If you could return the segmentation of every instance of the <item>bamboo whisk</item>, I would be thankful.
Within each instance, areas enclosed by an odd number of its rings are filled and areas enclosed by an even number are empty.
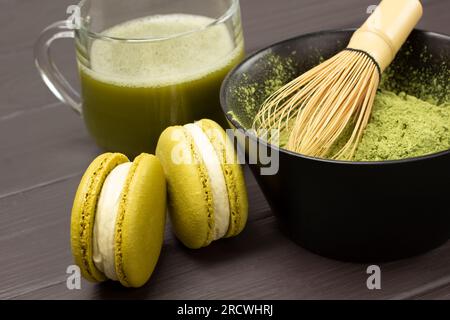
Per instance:
[[[349,138],[345,144],[333,157],[339,159],[352,159],[359,142],[370,118],[373,104],[382,73],[393,60],[395,56],[422,15],[422,7],[419,0],[384,0],[364,24],[353,35],[346,49],[290,82],[271,95],[263,104],[255,118],[252,128],[260,135],[267,135],[272,130],[289,133],[287,149],[306,155],[318,157],[326,157],[336,142],[344,132],[349,132]]]

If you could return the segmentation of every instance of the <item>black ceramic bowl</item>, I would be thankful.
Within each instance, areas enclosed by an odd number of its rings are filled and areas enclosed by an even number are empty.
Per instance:
[[[239,133],[241,145],[247,139],[244,147],[248,153],[248,141],[258,141],[260,145],[275,152],[279,151],[279,172],[274,175],[260,175],[261,164],[249,164],[260,186],[288,236],[302,246],[321,255],[341,260],[364,262],[388,261],[416,255],[439,246],[448,240],[450,233],[450,151],[407,160],[365,163],[324,160],[307,157],[278,148],[256,138],[252,135]],[[222,86],[221,99],[222,107],[232,128],[245,129],[251,126],[254,114],[243,111],[243,106],[237,96],[237,88],[252,82],[264,81],[267,73],[265,60],[273,54],[294,59],[298,75],[319,63],[320,59],[329,57],[344,49],[354,30],[342,30],[307,34],[274,45],[250,56],[230,73]],[[414,30],[391,67],[390,89],[403,91],[418,96],[433,95],[439,100],[449,95],[450,36]],[[238,121],[231,115],[230,110],[238,117]]]

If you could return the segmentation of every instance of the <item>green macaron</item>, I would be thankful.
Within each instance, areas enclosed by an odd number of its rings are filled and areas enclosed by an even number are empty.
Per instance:
[[[207,246],[213,241],[223,238],[236,236],[243,230],[247,222],[248,210],[248,202],[244,176],[233,144],[223,129],[213,121],[205,119],[188,125],[169,127],[163,132],[159,140],[156,153],[163,167],[168,185],[168,204],[170,218],[175,235],[186,247],[195,249]]]
[[[83,276],[90,281],[99,282],[109,279],[118,281],[126,287],[140,287],[148,281],[157,263],[163,242],[166,210],[166,183],[162,167],[158,159],[154,156],[146,154],[140,155],[131,163],[125,155],[114,153],[106,153],[96,158],[91,164],[83,176],[78,188],[72,209],[71,224],[71,247],[75,262],[80,268]]]

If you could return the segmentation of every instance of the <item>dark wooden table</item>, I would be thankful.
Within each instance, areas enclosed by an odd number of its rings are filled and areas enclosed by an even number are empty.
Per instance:
[[[66,7],[75,0],[0,0],[0,299],[95,299],[118,298],[171,299],[216,299],[220,298],[255,299],[310,299],[323,298],[356,299],[450,298],[450,242],[429,253],[415,258],[382,265],[382,289],[373,291],[366,289],[366,265],[344,263],[331,260],[312,254],[286,239],[277,228],[275,219],[252,176],[247,173],[250,202],[250,220],[244,234],[234,239],[220,241],[205,249],[194,251],[185,249],[174,238],[168,228],[160,261],[150,282],[139,290],[127,290],[112,282],[95,285],[82,280],[82,289],[70,291],[66,286],[66,268],[73,263],[70,251],[69,236],[70,211],[74,194],[82,173],[93,158],[101,152],[89,137],[80,119],[51,95],[39,77],[33,63],[33,44],[41,30],[48,24],[65,18]],[[248,53],[271,43],[303,33],[325,29],[358,26],[366,17],[366,6],[378,2],[374,0],[241,0]],[[446,0],[424,0],[425,13],[419,28],[450,34],[449,17],[450,1]],[[70,81],[77,82],[73,45],[70,41],[61,41],[56,47],[57,61]]]

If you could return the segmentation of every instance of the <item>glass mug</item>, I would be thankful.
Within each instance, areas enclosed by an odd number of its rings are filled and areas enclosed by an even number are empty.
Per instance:
[[[205,118],[213,119],[224,125],[224,117],[220,107],[219,98],[220,85],[226,75],[244,56],[244,49],[239,0],[84,0],[77,6],[72,6],[74,19],[57,22],[43,31],[35,47],[36,64],[44,81],[57,98],[71,107],[82,116],[89,131],[99,146],[108,151],[122,152],[132,157],[144,152],[154,152],[160,134],[168,126],[181,125]],[[70,85],[58,70],[49,55],[49,47],[55,39],[74,38],[81,85],[81,97]]]

